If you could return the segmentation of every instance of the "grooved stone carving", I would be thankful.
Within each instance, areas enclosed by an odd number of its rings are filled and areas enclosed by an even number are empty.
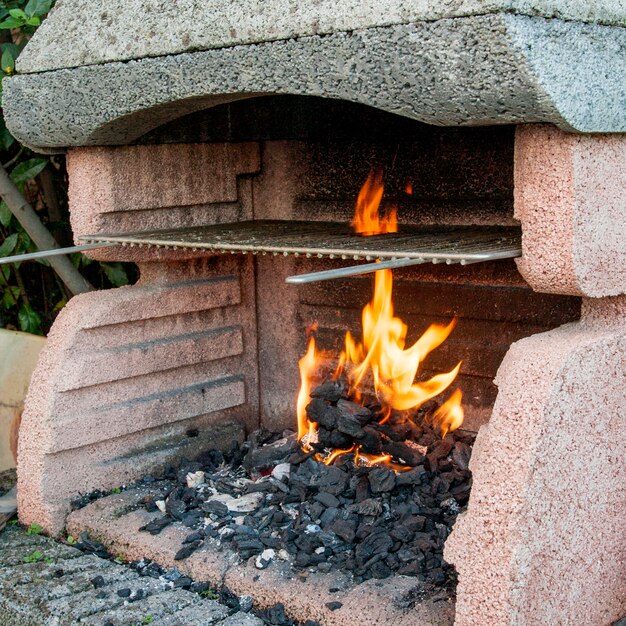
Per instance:
[[[98,488],[111,488],[140,477],[146,470],[178,456],[200,451],[206,445],[226,445],[241,434],[242,427],[254,428],[258,421],[256,342],[251,260],[232,257],[143,266],[143,282],[133,286],[81,295],[72,299],[57,318],[34,374],[27,400],[20,433],[18,478],[20,518],[26,523],[37,522],[54,534],[61,531],[71,498]],[[190,438],[184,435],[191,429],[201,434]]]

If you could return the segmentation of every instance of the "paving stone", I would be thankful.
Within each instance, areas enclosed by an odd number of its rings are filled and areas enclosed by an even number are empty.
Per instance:
[[[254,616],[247,613],[239,612],[218,623],[221,626],[263,626],[264,622],[260,619]]]

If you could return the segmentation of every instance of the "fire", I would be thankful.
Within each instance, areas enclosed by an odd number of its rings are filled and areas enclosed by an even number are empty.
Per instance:
[[[455,327],[456,319],[446,325],[432,324],[412,345],[406,346],[408,328],[404,321],[395,315],[392,298],[393,286],[392,271],[379,269],[376,273],[373,298],[362,310],[362,340],[356,340],[349,331],[345,334],[343,351],[339,355],[335,378],[343,377],[348,380],[350,398],[359,403],[373,391],[382,408],[379,423],[383,423],[389,419],[393,411],[414,411],[449,388],[459,373],[461,361],[450,371],[438,374],[425,381],[416,381],[420,366],[428,355],[445,341]],[[378,212],[383,193],[382,171],[371,172],[359,195],[353,226],[357,232],[366,235],[398,231],[395,209],[381,219]],[[328,356],[317,353],[314,338],[310,338],[306,354],[299,361],[301,385],[297,400],[298,439],[305,450],[310,451],[317,440],[317,424],[308,420],[306,408],[310,400],[311,381],[315,373]],[[463,421],[462,394],[457,388],[431,417],[432,423],[440,432],[442,437],[459,427]],[[330,451],[324,455],[317,454],[315,458],[329,465],[343,454],[354,454],[354,462],[365,465],[384,464],[397,470],[406,469],[391,462],[392,458],[389,454],[375,456],[361,451],[360,446],[354,444],[350,449]]]
[[[351,225],[356,233],[367,236],[388,233],[394,233],[398,231],[396,208],[390,208],[382,218],[379,213],[380,204],[383,196],[384,188],[381,169],[371,171],[358,196],[354,218]]]

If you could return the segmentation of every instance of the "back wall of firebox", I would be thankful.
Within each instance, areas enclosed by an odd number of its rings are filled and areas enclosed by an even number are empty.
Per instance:
[[[385,187],[382,207],[396,206],[399,224],[517,225],[513,215],[513,173],[514,127],[456,128],[430,126],[357,104],[306,97],[278,96],[251,99],[209,109],[176,120],[142,137],[139,144],[188,143],[255,143],[260,147],[261,164],[259,173],[245,175],[250,184],[239,186],[239,195],[248,193],[254,219],[278,219],[351,221],[358,191],[372,169],[382,168]],[[457,385],[462,389],[466,416],[464,427],[473,430],[488,420],[497,390],[492,380],[511,342],[580,318],[580,298],[536,293],[527,285],[510,259],[463,267],[425,265],[395,271],[394,302],[397,314],[409,325],[408,341],[414,340],[433,322],[446,323],[456,316],[458,323],[450,338],[427,358],[420,370],[424,377],[449,370],[460,360],[464,360]],[[335,260],[258,256],[254,258],[260,420],[263,425],[276,430],[294,426],[297,389],[299,381],[297,360],[306,352],[306,330],[315,327],[319,347],[339,350],[345,330],[360,336],[360,311],[372,295],[373,275],[297,286],[284,284],[285,276],[355,263]],[[206,222],[230,221],[233,217],[211,213]]]

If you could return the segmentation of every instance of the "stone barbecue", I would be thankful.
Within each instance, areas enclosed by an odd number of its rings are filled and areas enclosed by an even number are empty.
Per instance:
[[[386,607],[386,593],[411,590],[411,551],[376,566],[382,587],[362,575],[347,612],[327,601],[317,613],[315,585],[325,584],[323,566],[307,584],[282,580],[272,567],[224,573],[219,556],[190,556],[185,574],[223,582],[267,605],[280,600],[294,617],[336,626],[371,616],[369,623],[481,625],[610,624],[626,614],[625,437],[626,383],[626,8],[622,2],[484,0],[297,3],[292,0],[165,2],[59,0],[18,60],[18,74],[4,81],[3,108],[11,133],[38,152],[66,153],[72,226],[76,242],[97,241],[104,245],[87,253],[93,259],[137,262],[141,279],[133,286],[78,295],[59,313],[31,382],[20,432],[18,494],[20,519],[53,533],[87,531],[138,559],[174,560],[159,541],[167,535],[179,547],[195,543],[178,528],[139,533],[139,527],[158,528],[159,488],[148,488],[141,512],[126,492],[107,510],[102,499],[70,514],[72,503],[94,490],[105,492],[162,473],[176,484],[176,464],[185,458],[190,474],[225,460],[239,472],[238,450],[283,440],[267,434],[295,429],[301,358],[312,328],[321,351],[336,349],[346,331],[358,337],[360,313],[370,300],[373,280],[368,274],[320,282],[286,284],[292,276],[416,254],[411,233],[474,233],[506,233],[515,257],[469,263],[423,263],[394,270],[394,305],[414,341],[433,323],[457,322],[453,334],[425,361],[423,375],[434,377],[462,362],[455,384],[463,393],[464,423],[439,446],[430,430],[419,429],[429,453],[406,473],[377,468],[368,474],[370,489],[404,506],[415,526],[437,527],[412,513],[403,499],[415,473],[457,472],[462,512],[443,533],[443,556],[458,576],[455,601],[442,614],[412,605],[401,616]],[[384,200],[398,212],[399,237],[386,239],[390,249],[356,253],[350,246],[374,245],[344,229],[353,219],[355,199],[371,171],[384,171]],[[335,426],[338,408],[355,399],[325,387],[308,411],[329,425],[324,435],[354,447],[375,419],[358,412],[356,440]],[[410,453],[383,422],[368,432],[397,461]],[[318,498],[319,512],[338,507],[346,485]],[[298,477],[317,473],[313,452],[298,460]],[[207,510],[219,528],[227,496]],[[293,463],[298,451],[289,446],[274,462]],[[122,517],[139,538],[133,544],[116,521]],[[304,569],[324,560],[299,556]],[[353,532],[331,519],[339,536]],[[390,525],[389,533],[400,543],[402,531]],[[343,237],[339,252],[327,242]],[[294,233],[308,243],[294,248]]]

